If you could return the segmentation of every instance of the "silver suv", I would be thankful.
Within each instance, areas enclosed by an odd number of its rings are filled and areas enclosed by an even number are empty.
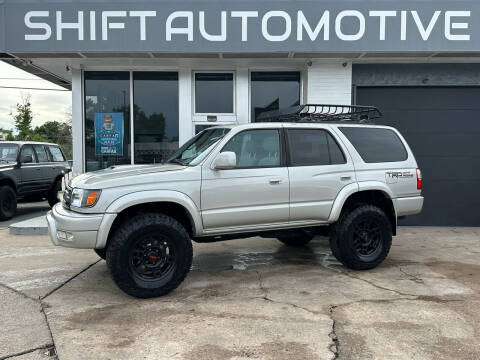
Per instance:
[[[291,111],[265,115],[265,122],[233,126],[219,126],[206,129],[186,143],[163,165],[115,166],[104,170],[83,174],[73,179],[64,193],[63,201],[47,214],[50,236],[54,244],[69,247],[94,249],[107,263],[114,280],[123,291],[136,297],[146,298],[164,295],[176,288],[186,277],[192,262],[192,241],[207,242],[254,236],[274,237],[288,246],[304,246],[317,234],[329,235],[332,252],[341,263],[350,268],[360,270],[374,268],[382,262],[389,252],[399,217],[419,213],[423,205],[421,174],[413,154],[401,134],[395,128],[366,124],[378,110],[364,107],[337,106],[333,112],[330,107],[302,105]]]

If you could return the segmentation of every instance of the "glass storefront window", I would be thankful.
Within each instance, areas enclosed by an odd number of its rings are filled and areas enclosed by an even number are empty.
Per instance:
[[[300,105],[300,88],[301,84],[300,77],[300,72],[296,71],[280,72],[251,72],[251,121],[255,123],[257,118],[262,112],[286,108],[293,106]]]
[[[229,114],[234,113],[234,88],[233,73],[195,73],[195,113],[200,114]]]
[[[114,165],[131,164],[130,123],[130,72],[105,72],[89,71],[84,73],[85,105],[85,144],[86,172],[102,169]]]
[[[171,156],[179,147],[179,97],[178,76],[178,72],[133,72],[134,100],[134,158],[135,164],[150,164],[163,162]]]

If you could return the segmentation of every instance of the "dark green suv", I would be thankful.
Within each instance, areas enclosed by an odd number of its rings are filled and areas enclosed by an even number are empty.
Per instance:
[[[21,199],[29,201],[38,201],[46,198],[51,206],[58,202],[58,193],[61,189],[63,176],[71,170],[63,152],[58,145],[49,143],[29,142],[0,142],[0,221],[7,220],[11,218],[15,215],[17,207],[17,200]]]

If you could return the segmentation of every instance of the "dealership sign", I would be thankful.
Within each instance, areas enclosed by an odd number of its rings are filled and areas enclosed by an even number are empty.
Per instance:
[[[5,36],[0,41],[3,52],[46,51],[167,51],[190,52],[324,52],[375,51],[480,51],[480,2],[476,1],[360,1],[216,1],[153,1],[125,2],[111,1],[83,2],[66,0],[51,2],[45,1],[29,2],[5,0],[0,6],[0,13]]]

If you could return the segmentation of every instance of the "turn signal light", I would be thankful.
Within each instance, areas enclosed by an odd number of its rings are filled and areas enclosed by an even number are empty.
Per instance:
[[[420,169],[416,169],[417,186],[417,190],[422,190],[423,181],[422,180],[422,175]]]
[[[96,203],[99,193],[100,192],[94,191],[89,193],[86,202],[86,206],[92,206]]]

